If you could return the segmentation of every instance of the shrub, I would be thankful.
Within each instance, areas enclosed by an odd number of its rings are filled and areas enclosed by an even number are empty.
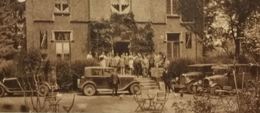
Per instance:
[[[176,77],[178,77],[183,73],[187,72],[188,70],[187,66],[194,63],[192,60],[183,58],[182,58],[175,60],[171,62],[168,69],[171,76],[172,75]]]
[[[0,58],[0,80],[1,80],[5,77],[10,77],[15,76],[16,68],[16,63],[15,65],[14,61],[10,60],[1,60]]]
[[[98,64],[98,62],[97,61],[93,59],[94,60],[77,60],[72,63],[71,68],[71,69],[73,73],[73,75],[76,75],[78,77],[82,76],[84,73],[84,68],[90,66],[97,66]]]
[[[71,65],[70,66],[69,62],[61,61],[57,62],[56,65],[56,70],[57,82],[61,89],[64,90],[70,90],[71,88],[76,89],[77,89],[77,79],[81,77],[84,73],[84,68],[88,66],[97,66],[98,64],[98,62],[97,61],[93,59],[94,60],[78,60],[71,63]]]
[[[72,82],[72,75],[70,74],[70,70],[69,63],[64,61],[58,61],[56,64],[56,69],[57,83],[61,88],[62,89],[67,85],[71,84]]]

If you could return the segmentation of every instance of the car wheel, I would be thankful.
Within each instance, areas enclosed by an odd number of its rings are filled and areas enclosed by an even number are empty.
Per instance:
[[[138,84],[132,84],[130,87],[130,93],[133,94],[140,94],[141,92],[140,85]]]
[[[0,97],[6,96],[5,95],[5,89],[4,88],[0,86]]]
[[[222,90],[222,87],[218,85],[217,85],[213,87],[212,87],[210,91],[211,94],[216,95],[221,95],[222,93],[221,92],[217,92],[217,90]]]
[[[193,94],[192,87],[193,86],[195,85],[191,85],[194,83],[189,83],[186,88],[188,93]]]
[[[191,92],[192,94],[196,94],[198,90],[198,86],[194,85],[191,85]]]
[[[48,86],[44,85],[40,85],[38,90],[38,94],[41,96],[47,96],[49,92],[49,90]]]
[[[90,84],[88,84],[84,86],[83,89],[83,94],[87,96],[91,96],[95,94],[96,93],[96,89],[94,85]]]

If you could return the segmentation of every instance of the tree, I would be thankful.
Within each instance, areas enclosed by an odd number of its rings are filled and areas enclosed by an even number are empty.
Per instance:
[[[246,47],[246,44],[253,44],[251,43],[241,43],[243,42],[247,42],[248,40],[252,40],[252,37],[245,34],[252,28],[252,26],[256,23],[256,19],[258,22],[260,17],[256,15],[260,10],[260,1],[258,0],[206,0],[205,5],[206,8],[205,12],[207,12],[205,16],[208,18],[214,19],[208,25],[206,31],[206,37],[203,38],[207,40],[212,43],[217,38],[222,39],[225,41],[232,41],[234,45],[234,57],[237,62],[241,62],[241,45]],[[259,41],[255,41],[258,43],[259,45]],[[253,47],[255,46],[251,46],[249,47]],[[218,34],[218,36],[215,35]]]
[[[21,39],[20,41],[20,38],[24,38],[24,25],[25,21],[24,14],[23,12],[25,8],[23,3],[18,3],[17,0],[1,0],[0,3],[0,46],[0,58],[8,60],[13,59],[17,51],[19,43],[23,43]]]

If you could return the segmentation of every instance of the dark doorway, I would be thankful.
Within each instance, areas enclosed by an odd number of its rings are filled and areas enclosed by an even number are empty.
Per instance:
[[[128,49],[129,43],[130,42],[123,42],[119,41],[121,42],[116,42],[114,45],[114,51],[115,53],[120,55],[124,53],[129,53],[129,47]]]

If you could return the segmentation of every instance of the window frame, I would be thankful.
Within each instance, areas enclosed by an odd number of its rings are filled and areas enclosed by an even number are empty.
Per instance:
[[[69,0],[55,0],[54,9],[54,14],[57,15],[69,15],[70,13],[70,9]],[[64,10],[63,5],[68,5],[68,11]],[[56,10],[56,5],[59,5],[61,8],[61,10]]]
[[[56,58],[59,59],[63,60],[70,59],[71,57],[71,44],[73,41],[73,31],[71,30],[53,30],[52,33],[52,42],[56,41],[55,42],[55,50]],[[68,33],[66,32],[70,33],[70,34],[69,40],[56,40],[55,33],[58,32],[64,32]],[[64,53],[64,45],[65,43],[69,43],[69,53]],[[62,46],[62,53],[57,53],[57,43],[60,43]],[[60,55],[60,57],[57,56]]]
[[[174,10],[173,12],[174,9],[173,6],[173,1],[177,1],[176,2],[175,6],[178,7],[177,2],[180,0],[170,0],[170,13],[168,13],[168,0],[166,4],[167,6],[166,7],[166,11],[167,17],[180,17],[178,13],[177,14],[177,7],[175,12]],[[174,12],[176,13],[173,13]]]

